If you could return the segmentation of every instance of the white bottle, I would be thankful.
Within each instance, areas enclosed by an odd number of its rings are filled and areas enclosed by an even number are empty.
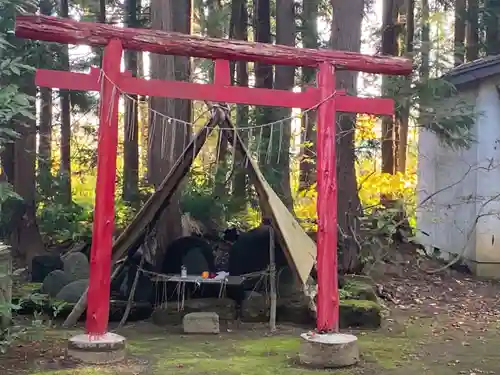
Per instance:
[[[187,278],[187,269],[183,264],[181,267],[181,278]]]

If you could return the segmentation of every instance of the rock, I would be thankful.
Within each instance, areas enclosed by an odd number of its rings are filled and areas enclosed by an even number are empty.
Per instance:
[[[147,302],[133,302],[131,306],[127,320],[129,322],[144,320],[150,318],[153,312],[153,309],[151,304]],[[110,300],[109,322],[115,321],[119,322],[122,318],[126,309],[128,301]]]
[[[247,299],[255,297],[262,297],[262,294],[254,291],[245,291],[244,294],[245,297],[243,298]]]
[[[176,310],[160,307],[155,309],[151,315],[152,320],[155,325],[162,326],[173,325],[181,323],[182,319],[182,312],[179,312]]]
[[[143,272],[139,271],[138,278],[133,300],[135,302],[148,302],[152,300],[153,294],[153,289],[154,287],[149,275],[148,275]],[[119,294],[120,299],[127,301],[132,291],[133,284],[138,270],[138,265],[133,264],[129,263],[125,268],[126,274],[125,278],[122,281],[122,285],[120,285]],[[142,268],[147,270],[145,263]]]
[[[379,328],[382,320],[381,309],[380,305],[377,303],[372,301],[354,300],[340,300],[340,327],[343,328],[353,327],[362,328]]]
[[[279,298],[277,305],[277,320],[280,321],[306,325],[314,324],[316,317],[316,313],[314,301],[303,293],[299,292],[286,298]]]
[[[341,291],[341,296],[344,292],[344,298],[349,299],[366,300],[375,302],[379,301],[375,289],[375,287],[367,282],[359,281],[363,279],[345,279],[347,280],[344,286]]]
[[[186,314],[197,312],[216,312],[221,320],[234,320],[236,316],[236,308],[235,303],[233,300],[226,298],[198,298],[184,301],[184,309],[180,312],[178,302],[169,302],[163,307],[155,309],[152,316],[153,322],[158,325],[177,324],[181,322],[181,318]]]
[[[47,275],[53,271],[63,269],[63,262],[58,255],[39,255],[32,258],[31,273],[31,281],[35,283],[42,283]]]
[[[215,272],[214,257],[212,248],[208,242],[201,238],[196,236],[190,236],[188,237],[182,237],[177,239],[170,244],[166,250],[164,259],[162,263],[161,273],[166,274],[179,274],[185,258],[188,253],[195,249],[203,255],[203,263],[201,267],[196,265],[196,261],[192,264],[186,265],[188,274],[196,274],[197,270],[199,275],[204,271]],[[195,258],[200,259],[197,254]]]
[[[301,337],[299,352],[299,360],[304,365],[315,368],[340,368],[355,365],[359,360],[359,349],[356,337],[349,334],[329,333],[325,334],[309,333],[303,333]]]
[[[269,300],[264,296],[259,294],[257,295],[253,295],[243,301],[241,308],[241,320],[244,322],[264,322],[269,321],[270,309]]]
[[[74,281],[84,279],[89,279],[89,263],[87,257],[82,253],[77,252],[68,254],[64,261],[64,271],[71,281]]]
[[[260,226],[245,233],[241,233],[233,245],[229,254],[229,271],[231,275],[237,276],[266,270],[269,265],[269,229],[264,226]],[[275,247],[275,258],[276,268],[279,269],[287,265],[287,261],[283,251],[277,241]],[[254,282],[258,282],[258,277]]]
[[[46,276],[43,282],[41,289],[41,293],[47,294],[51,297],[56,297],[63,287],[70,283],[70,279],[64,271],[60,270],[54,270]]]
[[[185,333],[206,334],[217,334],[220,332],[219,321],[219,316],[214,312],[193,312],[185,315],[183,319],[183,328]]]
[[[62,301],[69,303],[77,303],[80,298],[88,287],[88,280],[84,279],[80,279],[72,282],[63,287],[61,291],[57,294],[56,299]]]
[[[260,226],[245,233],[241,233],[233,244],[229,253],[228,268],[230,274],[234,276],[246,275],[246,274],[263,272],[269,267],[269,228],[265,226]],[[238,306],[242,305],[244,298],[244,292],[254,290],[260,293],[265,286],[260,277],[247,278],[242,285],[228,287],[227,291],[227,295],[236,301]],[[275,244],[275,257],[276,269],[280,269],[287,266],[287,261],[278,240]]]
[[[216,249],[214,253],[214,261],[217,272],[222,271],[229,272],[229,256],[232,243],[223,241],[218,243]]]
[[[353,274],[349,275],[343,275],[345,282],[357,282],[368,285],[373,286],[375,286],[375,282],[372,277],[371,277],[367,275],[360,275]]]
[[[300,287],[300,286],[295,276],[291,270],[290,267],[286,266],[277,271],[277,292],[280,297],[288,297],[294,294]]]
[[[365,300],[341,300],[339,312],[340,326],[342,328],[356,327],[359,328],[376,328],[380,327],[382,318],[380,305],[376,302]],[[287,298],[279,298],[277,308],[277,318],[279,321],[288,322],[305,325],[314,325],[316,318],[316,303],[309,297],[302,293],[298,293]]]
[[[225,320],[234,320],[236,312],[235,306],[235,302],[233,300],[226,298],[201,298],[199,299],[193,299],[185,301],[184,308],[184,313],[199,312],[204,312],[209,311],[217,313],[220,319]],[[170,305],[175,305],[171,303]]]
[[[211,270],[207,260],[203,254],[201,249],[197,248],[193,249],[189,250],[183,258],[182,262],[187,269],[188,274],[193,275],[201,275],[203,272]]]

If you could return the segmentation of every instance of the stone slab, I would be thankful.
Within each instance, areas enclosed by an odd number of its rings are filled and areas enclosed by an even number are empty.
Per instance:
[[[113,333],[107,333],[98,337],[91,337],[86,334],[77,335],[71,338],[68,342],[67,355],[72,358],[90,364],[107,364],[119,362],[125,359],[126,351],[126,341],[124,337]]]
[[[213,312],[193,312],[185,315],[183,319],[183,328],[185,333],[204,334],[217,334],[220,332],[219,321],[219,317],[217,313]]]
[[[359,349],[357,339],[355,336],[348,334],[332,333],[320,334],[312,332],[301,334],[301,339],[299,353],[299,359],[301,364],[315,368],[340,368],[355,365],[359,360]]]

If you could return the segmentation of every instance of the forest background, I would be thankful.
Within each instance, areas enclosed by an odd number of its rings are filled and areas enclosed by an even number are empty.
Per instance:
[[[382,256],[386,243],[379,239],[397,231],[402,208],[410,226],[415,227],[418,135],[422,129],[433,131],[451,148],[467,147],[474,141],[469,133],[474,117],[473,109],[464,104],[462,110],[452,114],[437,110],[440,100],[456,94],[455,90],[442,76],[454,66],[499,52],[500,0],[192,0],[39,0],[0,0],[0,141],[1,163],[0,186],[0,236],[11,245],[18,261],[27,263],[35,255],[90,238],[96,179],[98,112],[98,96],[91,93],[39,88],[34,85],[34,68],[84,71],[101,63],[102,49],[70,46],[16,39],[13,34],[15,14],[31,12],[129,27],[158,29],[201,35],[311,48],[328,48],[408,57],[414,61],[414,75],[400,78],[343,72],[337,73],[337,86],[352,95],[383,95],[396,99],[396,117],[378,118],[366,115],[339,115],[337,119],[337,156],[341,265],[344,272],[359,271],[365,262]],[[116,205],[117,233],[125,226],[166,175],[192,133],[208,119],[205,103],[132,96],[122,96],[120,103],[120,135]],[[239,128],[252,128],[241,133],[271,185],[307,230],[314,230],[316,217],[315,136],[315,112],[240,105],[231,109],[234,122]],[[233,225],[246,229],[260,223],[257,197],[244,172],[244,162],[233,156],[232,146],[214,133],[197,159],[186,181],[156,225],[161,249],[182,233],[181,214],[188,215],[209,233]],[[209,83],[213,78],[213,61],[126,51],[122,65],[135,76]],[[233,85],[300,91],[315,83],[314,69],[237,62],[231,65]]]

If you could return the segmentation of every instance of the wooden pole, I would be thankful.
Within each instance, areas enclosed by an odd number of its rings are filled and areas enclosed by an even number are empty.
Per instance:
[[[274,230],[272,225],[269,225],[269,236],[270,240],[269,247],[270,262],[269,266],[270,272],[270,276],[269,280],[270,284],[270,319],[269,323],[271,332],[276,332],[276,315],[277,303],[276,280],[276,272],[275,253],[275,249]]]
[[[128,300],[124,313],[120,322],[118,326],[118,328],[122,327],[126,322],[128,318],[134,298],[141,270],[143,266],[145,257],[144,253],[143,253],[138,267],[137,268]]]
[[[154,53],[226,60],[252,61],[270,64],[315,67],[324,62],[332,64],[341,69],[393,75],[409,75],[412,70],[412,64],[410,60],[398,57],[364,55],[356,52],[298,48],[288,46],[257,43],[235,40],[208,38],[178,33],[147,29],[120,28],[115,26],[103,24],[77,21],[49,16],[28,14],[16,17],[16,25],[15,30],[16,36],[23,38],[70,44],[96,46],[104,46],[114,39],[120,40],[124,48]]]
[[[115,214],[114,200],[115,196],[117,147],[118,141],[118,109],[120,93],[113,83],[120,75],[120,66],[123,50],[120,40],[111,40],[104,50],[102,84],[100,101],[98,153],[96,188],[96,196],[92,236],[92,244],[90,256],[90,274],[88,292],[88,304],[86,326],[86,330],[89,335],[97,336],[107,333],[109,314],[111,260]]]
[[[317,252],[317,271],[318,285],[317,308],[317,332],[338,332],[339,306],[337,272],[337,198],[336,159],[336,100],[332,95],[335,91],[334,67],[326,63],[321,65],[317,78],[324,102],[318,107],[317,133],[317,188],[318,192],[317,203],[318,229]]]

